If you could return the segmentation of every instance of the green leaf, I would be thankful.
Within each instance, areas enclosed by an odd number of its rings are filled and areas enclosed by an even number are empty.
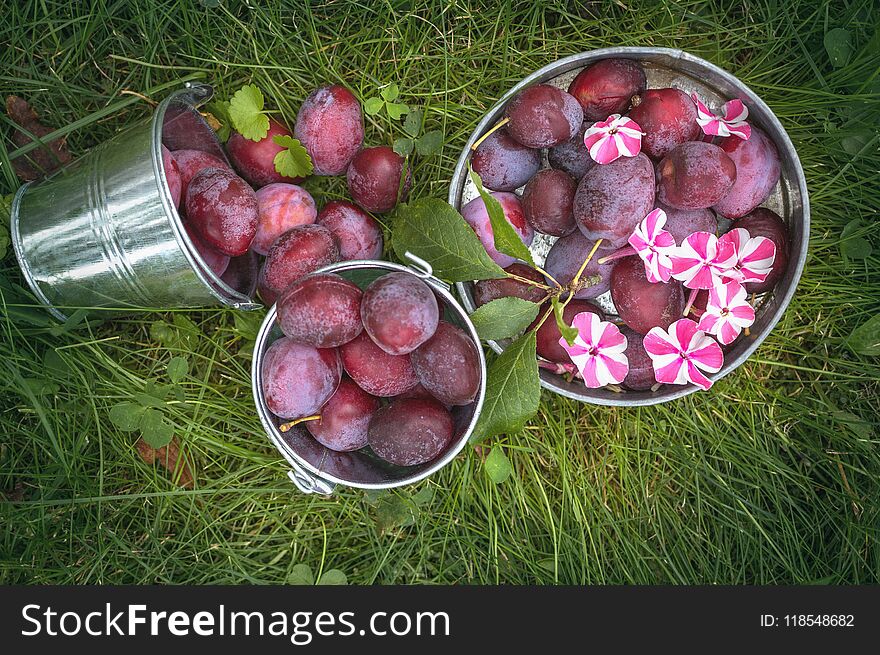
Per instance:
[[[438,130],[434,130],[426,133],[416,140],[415,147],[417,152],[420,156],[427,157],[439,153],[443,145],[443,134]]]
[[[420,507],[429,504],[433,500],[434,492],[431,486],[425,485],[415,494],[411,498],[416,505]]]
[[[385,103],[382,98],[376,97],[372,97],[367,99],[364,103],[364,111],[369,115],[377,115],[382,109]]]
[[[876,356],[880,355],[880,314],[873,317],[855,329],[846,340],[847,346],[855,353],[871,356]]]
[[[111,407],[109,414],[110,421],[121,430],[127,432],[133,432],[139,428],[141,419],[144,412],[145,408],[138,404],[134,403],[120,403]]]
[[[156,449],[166,446],[171,441],[174,431],[174,427],[159,410],[152,408],[148,408],[143,411],[139,426],[144,440],[147,444]]]
[[[316,583],[318,585],[347,585],[347,577],[340,569],[331,569],[324,572]]]
[[[486,397],[483,409],[471,440],[473,442],[494,435],[518,431],[537,413],[540,396],[540,384],[536,356],[536,335],[534,331],[530,331],[509,345],[502,354],[495,359],[488,368]]]
[[[386,108],[390,118],[393,120],[399,120],[401,117],[409,112],[409,107],[405,104],[400,104],[388,102],[386,104]]]
[[[386,102],[390,103],[397,99],[399,95],[399,88],[396,83],[392,83],[380,90],[380,95]]]
[[[304,585],[311,586],[315,584],[315,579],[311,567],[307,564],[301,563],[293,566],[287,578],[287,584],[294,585]]]
[[[824,45],[832,65],[836,68],[844,67],[849,62],[854,50],[851,33],[847,30],[843,28],[835,28],[826,33],[824,39]]]
[[[411,138],[403,137],[394,140],[393,147],[394,152],[402,157],[406,157],[411,154],[414,148],[414,142]]]
[[[259,141],[267,136],[269,128],[269,118],[263,113],[264,101],[262,92],[254,85],[245,85],[235,93],[230,101],[229,110],[229,115],[235,129],[246,138],[255,141]]]
[[[393,249],[401,260],[406,262],[405,253],[409,251],[432,264],[436,276],[452,282],[504,278],[506,274],[488,255],[474,232],[455,209],[442,200],[431,198],[422,198],[411,203],[399,205],[393,216]]]
[[[857,218],[850,221],[845,227],[841,234],[840,252],[845,257],[849,259],[860,260],[868,258],[872,252],[872,245],[863,237],[856,234],[862,226],[863,221]]]
[[[253,342],[256,338],[264,317],[261,313],[252,311],[245,312],[241,311],[239,312],[234,312],[234,332],[243,339]]]
[[[30,390],[32,394],[38,396],[53,395],[57,393],[60,389],[59,385],[52,381],[40,378],[27,377],[29,378],[22,378],[21,381]]]
[[[68,363],[53,347],[44,352],[43,361],[44,370],[56,378],[62,380],[67,380],[72,377],[73,369]]]
[[[229,112],[230,102],[226,101],[215,100],[209,103],[205,106],[206,111],[210,113],[220,123],[220,127],[216,131],[217,136],[220,141],[224,143],[228,140],[232,126],[232,120]]]
[[[189,371],[189,366],[188,361],[185,357],[177,356],[170,360],[167,366],[168,377],[176,384],[185,379]]]
[[[420,108],[409,112],[404,122],[403,127],[404,131],[410,136],[414,138],[417,137],[421,130],[424,113]]]
[[[553,309],[554,317],[561,335],[565,338],[569,345],[573,345],[575,339],[578,333],[577,329],[567,324],[564,319],[564,307],[558,296],[554,296],[551,301]]]
[[[292,178],[309,176],[313,171],[313,163],[306,149],[299,140],[287,135],[275,135],[272,142],[286,149],[277,153],[274,158],[275,170],[280,174]]]
[[[497,340],[516,336],[530,325],[536,318],[540,309],[539,304],[515,297],[503,297],[482,305],[473,312],[470,317],[480,337],[487,340]]]
[[[417,516],[418,507],[397,493],[393,493],[381,498],[376,505],[376,525],[380,533],[384,534],[396,528],[413,525]]]
[[[141,406],[161,409],[165,407],[165,403],[163,399],[156,396],[151,393],[135,393],[131,395]]]
[[[832,414],[836,421],[844,424],[853,434],[866,440],[870,439],[873,435],[874,430],[872,424],[860,416],[851,412],[840,410],[835,410]]]
[[[484,469],[492,482],[499,484],[503,482],[511,475],[512,467],[509,460],[501,447],[496,445],[491,450],[484,463]]]
[[[506,218],[501,205],[495,197],[484,189],[480,176],[470,168],[470,176],[485,204],[493,231],[495,248],[500,252],[524,261],[533,266],[535,265],[529,250]]]

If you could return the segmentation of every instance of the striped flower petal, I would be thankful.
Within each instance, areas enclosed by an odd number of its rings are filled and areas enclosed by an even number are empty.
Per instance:
[[[763,282],[772,270],[776,255],[776,247],[773,241],[765,237],[751,237],[747,230],[743,228],[734,228],[720,238],[719,242],[730,243],[734,249],[737,261],[722,277],[742,282]]]
[[[734,244],[729,241],[720,241],[714,234],[707,232],[695,232],[690,235],[677,247],[670,252],[672,268],[671,277],[682,282],[689,289],[711,289],[715,279],[722,276],[737,264],[737,256]]]
[[[598,388],[611,384],[620,384],[627,375],[629,368],[628,359],[624,353],[627,346],[627,339],[614,324],[600,319],[594,312],[581,312],[573,318],[572,325],[578,332],[573,345],[569,344],[563,336],[558,342],[567,352],[582,376],[587,387]]]
[[[662,383],[683,385],[692,382],[706,391],[712,386],[712,381],[702,372],[715,373],[719,371],[723,363],[723,354],[718,344],[697,327],[697,323],[689,319],[681,319],[670,325],[668,332],[659,327],[652,328],[644,338],[643,344],[646,351],[651,358],[656,380]]]
[[[635,157],[641,151],[641,141],[643,134],[638,124],[628,117],[623,117],[619,114],[613,114],[604,121],[597,122],[587,129],[584,135],[584,143],[587,148],[592,159],[600,164],[608,164],[621,157]]]
[[[724,345],[732,343],[739,335],[743,329],[752,325],[755,320],[755,311],[747,300],[747,293],[742,285],[735,281],[720,282],[710,290],[706,308],[700,319],[698,329],[713,335]]]
[[[693,93],[692,98],[697,108],[697,121],[705,135],[725,137],[733,135],[745,140],[750,139],[751,129],[746,120],[749,114],[747,107],[740,99],[734,99],[724,104],[722,111],[722,117],[712,113],[708,108],[699,98],[697,94]]]
[[[676,244],[673,236],[668,232],[662,229],[667,220],[667,214],[661,209],[657,208],[650,212],[635,228],[628,242],[644,262],[647,280],[652,283],[668,282],[672,273],[672,263],[670,256],[674,251]]]

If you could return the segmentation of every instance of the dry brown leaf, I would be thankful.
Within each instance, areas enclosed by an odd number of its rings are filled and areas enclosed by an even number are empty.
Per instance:
[[[190,467],[185,458],[180,456],[180,442],[175,435],[169,444],[158,449],[154,449],[141,438],[134,444],[142,460],[148,464],[153,464],[157,461],[171,473],[173,481],[179,486],[185,488],[192,488],[194,478]]]
[[[54,140],[12,161],[14,171],[21,181],[34,181],[53,172],[64,165],[70,162],[72,158],[65,145],[64,137]],[[17,96],[11,95],[6,97],[6,111],[12,121],[37,137],[42,138],[55,130],[39,122],[37,113],[25,100]],[[12,133],[12,140],[16,147],[22,147],[32,142],[31,138],[24,132],[17,130]]]

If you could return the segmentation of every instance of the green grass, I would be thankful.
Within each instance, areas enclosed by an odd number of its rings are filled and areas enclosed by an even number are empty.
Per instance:
[[[523,431],[496,439],[514,463],[513,476],[493,485],[470,449],[439,474],[414,488],[381,497],[345,489],[328,498],[302,496],[289,484],[281,459],[264,438],[249,395],[248,328],[230,310],[185,311],[197,334],[170,346],[151,335],[151,324],[172,314],[145,313],[129,319],[59,331],[14,288],[20,277],[10,252],[2,263],[0,347],[0,583],[204,583],[283,582],[295,564],[341,569],[354,583],[872,583],[880,578],[879,360],[852,354],[843,343],[852,329],[880,311],[880,257],[845,262],[840,253],[841,231],[851,219],[865,218],[864,235],[878,244],[880,42],[877,6],[869,0],[828,3],[773,0],[597,3],[428,1],[277,3],[227,1],[212,9],[190,1],[44,0],[5,5],[0,35],[0,91],[27,96],[53,126],[76,124],[67,141],[77,155],[150,113],[148,105],[128,95],[199,72],[224,95],[253,80],[289,120],[306,94],[322,82],[342,82],[366,98],[389,81],[399,83],[406,103],[428,106],[428,122],[446,131],[442,156],[416,165],[414,195],[444,197],[455,160],[472,127],[503,92],[529,72],[567,54],[609,45],[643,45],[681,47],[734,72],[766,100],[785,125],[804,164],[814,209],[810,254],[798,293],[782,321],[752,359],[708,392],[650,409],[619,409],[582,405],[545,393],[539,414]],[[133,447],[133,437],[109,424],[108,409],[156,380],[167,382],[165,365],[177,353],[191,362],[185,402],[166,406],[197,478],[193,491],[175,488],[163,469],[142,463]],[[850,29],[856,50],[848,66],[833,68],[823,48],[823,35],[834,26]],[[320,203],[345,193],[341,180],[321,180],[310,185]],[[14,191],[5,137],[0,144],[0,192]],[[389,123],[370,120],[367,127],[369,143],[391,143]],[[866,145],[855,158],[840,147],[847,135]]]

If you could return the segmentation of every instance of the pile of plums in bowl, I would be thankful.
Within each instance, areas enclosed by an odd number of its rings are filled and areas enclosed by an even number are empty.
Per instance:
[[[357,98],[343,86],[331,85],[317,89],[304,100],[292,129],[271,118],[266,136],[252,141],[234,130],[221,151],[213,141],[202,150],[193,148],[170,150],[163,145],[163,165],[168,188],[191,244],[211,273],[236,289],[245,269],[255,269],[249,278],[257,281],[258,296],[270,306],[291,282],[323,266],[340,261],[380,258],[384,248],[382,226],[367,212],[388,213],[409,190],[411,174],[408,168],[403,186],[405,160],[386,146],[364,148],[363,112]],[[332,200],[319,210],[311,194],[300,185],[302,179],[286,177],[277,171],[275,158],[284,148],[275,141],[280,137],[296,138],[308,152],[316,176],[346,175],[350,199]]]
[[[379,460],[397,467],[418,467],[435,461],[457,446],[474,417],[475,407],[484,390],[484,364],[478,344],[456,315],[449,313],[447,303],[421,278],[405,270],[384,270],[395,265],[375,261],[370,269],[341,263],[298,279],[283,292],[266,321],[273,321],[266,338],[258,338],[255,371],[257,403],[271,411],[273,425],[281,434],[303,426],[311,438],[334,453],[358,452],[363,457],[353,464]]]
[[[676,51],[634,49],[630,57],[571,57],[534,74],[484,119],[460,160],[449,195],[495,262],[515,277],[458,285],[469,311],[506,295],[546,304],[538,319],[550,308],[547,287],[566,303],[562,319],[570,327],[578,314],[594,314],[611,327],[604,338],[621,333],[625,347],[611,356],[628,367],[623,375],[600,376],[601,385],[584,383],[583,364],[602,367],[601,350],[586,334],[578,345],[590,356],[574,360],[552,316],[537,328],[537,349],[544,385],[571,397],[609,404],[626,404],[626,397],[648,404],[703,388],[741,362],[754,348],[753,324],[765,336],[787,305],[801,271],[809,212],[803,173],[787,137],[768,107],[731,76],[700,60]],[[497,251],[486,205],[467,177],[468,164],[501,205],[505,217],[532,253],[536,267]]]

